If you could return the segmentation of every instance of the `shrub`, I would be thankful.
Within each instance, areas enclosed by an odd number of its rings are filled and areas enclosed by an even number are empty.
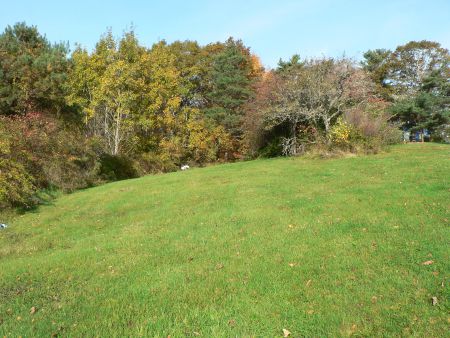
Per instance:
[[[283,148],[282,145],[282,139],[279,137],[271,140],[259,151],[259,155],[263,157],[273,157],[280,156],[282,153]]]
[[[351,131],[347,143],[350,149],[355,152],[361,151],[371,153],[375,153],[379,151],[387,145],[398,143],[401,141],[401,132],[398,125],[390,122],[391,116],[386,113],[387,102],[378,100],[373,100],[364,105],[355,107],[346,111],[343,118],[343,123],[349,126]]]
[[[90,139],[86,140],[85,136],[78,129],[66,130],[63,124],[55,119],[39,113],[32,113],[25,116],[6,118],[1,118],[0,123],[5,132],[1,134],[8,135],[9,152],[3,156],[21,167],[31,177],[36,189],[56,188],[67,192],[93,185],[97,180],[97,175],[99,168],[99,162],[100,146]]]
[[[432,141],[436,142],[449,143],[450,143],[450,124],[446,124],[448,125],[443,125],[437,128],[436,129],[432,135]]]
[[[100,159],[100,176],[104,179],[108,181],[123,180],[125,179],[138,177],[138,173],[134,165],[134,161],[127,157],[118,155],[103,154]]]
[[[337,145],[338,146],[342,146],[346,147],[350,145],[351,137],[354,137],[355,131],[353,126],[341,118],[339,118],[335,125],[331,128],[330,133],[330,137],[333,143]]]
[[[139,174],[142,175],[154,173],[158,173],[175,171],[179,168],[167,154],[159,154],[155,152],[145,152],[137,159],[137,163]]]
[[[22,165],[11,160],[3,158],[0,158],[0,208],[15,206],[29,207],[36,203],[35,195],[36,189],[33,183],[33,178],[27,173]]]
[[[75,190],[91,186],[99,181],[98,175],[100,168],[100,158],[101,150],[94,139],[86,139],[82,133],[72,132],[65,130],[59,130],[52,135],[48,143],[48,147],[52,150],[52,154],[42,159],[42,169],[46,182],[49,187],[54,187],[65,192],[71,192]]]

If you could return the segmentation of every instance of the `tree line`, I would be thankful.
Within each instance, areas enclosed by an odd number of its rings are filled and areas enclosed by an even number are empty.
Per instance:
[[[127,31],[117,40],[109,30],[98,41],[92,52],[78,46],[70,54],[67,43],[52,44],[33,26],[19,23],[7,27],[0,37],[0,206],[30,206],[39,202],[39,193],[49,189],[71,191],[105,182],[160,172],[174,171],[185,163],[197,165],[265,156],[298,155],[307,152],[331,153],[340,151],[375,152],[384,146],[401,141],[401,129],[415,131],[429,130],[434,140],[441,140],[448,135],[450,95],[449,52],[437,43],[428,41],[410,42],[391,51],[384,49],[368,50],[360,63],[346,58],[326,58],[306,59],[296,55],[271,70],[264,69],[258,57],[241,40],[231,39],[201,46],[195,41],[158,42],[149,48],[140,44],[133,30]]]

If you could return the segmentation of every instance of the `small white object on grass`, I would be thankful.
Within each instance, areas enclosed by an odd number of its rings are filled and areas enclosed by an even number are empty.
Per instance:
[[[4,229],[8,227],[8,225],[3,223],[0,223],[0,229]]]
[[[181,166],[181,170],[184,171],[190,168],[189,165],[186,164]]]

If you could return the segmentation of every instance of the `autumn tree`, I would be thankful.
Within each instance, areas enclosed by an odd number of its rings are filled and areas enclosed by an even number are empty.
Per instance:
[[[271,106],[277,99],[277,90],[280,86],[281,77],[274,71],[269,71],[262,74],[255,83],[253,89],[255,93],[251,99],[245,104],[245,114],[243,122],[245,148],[249,156],[254,156],[261,149],[268,147],[270,143],[276,143],[279,134],[283,135],[281,128],[266,128],[266,120],[267,108]],[[277,144],[274,144],[275,149],[271,149],[267,155],[278,155]]]
[[[327,144],[331,144],[330,133],[333,123],[350,107],[360,104],[369,98],[371,83],[362,71],[355,67],[350,60],[321,59],[305,61],[301,67],[296,67],[287,72],[278,72],[279,79],[276,83],[272,102],[267,104],[265,111],[266,128],[270,130],[283,127],[286,133],[282,140],[283,153],[290,155],[295,155],[308,143],[316,143],[320,135],[323,135]]]
[[[83,112],[86,125],[92,134],[103,139],[107,151],[112,155],[117,155],[123,152],[131,136],[132,122],[132,117],[136,112],[141,95],[139,88],[143,82],[141,69],[139,63],[144,52],[143,48],[139,46],[133,32],[126,33],[118,44],[109,31],[98,43],[93,54],[89,55],[85,50],[78,48],[72,55],[73,66],[69,78],[70,93],[68,97],[68,101],[79,106]]]
[[[202,52],[196,43],[186,42],[179,42],[169,45],[164,41],[157,42],[149,49],[140,46],[132,31],[128,32],[117,42],[109,32],[99,42],[91,55],[79,47],[72,56],[73,66],[71,70],[69,81],[71,89],[68,99],[72,104],[79,106],[84,116],[88,134],[102,139],[107,153],[114,156],[126,154],[138,160],[145,154],[144,158],[158,158],[175,163],[191,159],[204,162],[215,159],[228,143],[227,133],[223,127],[209,122],[201,112],[204,107],[204,85],[207,71],[200,61]],[[212,148],[204,150],[206,144]],[[146,168],[152,166],[145,163]]]
[[[207,76],[209,68],[208,56],[204,48],[199,45],[196,41],[176,41],[168,45],[168,48],[175,58],[174,64],[178,71],[183,83],[184,91],[182,94],[182,105],[197,108],[203,108],[206,104],[206,95],[209,83],[208,82]]]

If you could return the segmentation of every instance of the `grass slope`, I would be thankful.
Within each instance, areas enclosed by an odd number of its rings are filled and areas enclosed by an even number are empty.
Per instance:
[[[413,144],[394,147],[389,153],[371,156],[325,160],[292,158],[243,162],[118,182],[64,196],[34,212],[13,219],[9,228],[0,232],[0,334],[8,336],[150,336],[281,336],[283,327],[295,336],[348,336],[353,334],[368,336],[445,336],[448,332],[449,290],[445,279],[449,277],[449,229],[450,147],[442,145]],[[431,297],[437,297],[438,305],[431,305]],[[421,263],[432,260],[430,266]]]

